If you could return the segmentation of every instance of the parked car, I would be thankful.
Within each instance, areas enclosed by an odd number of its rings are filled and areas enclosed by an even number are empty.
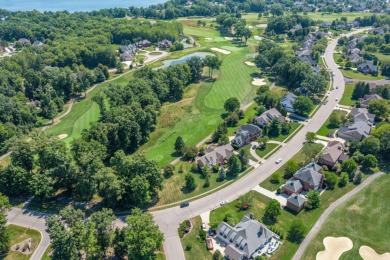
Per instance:
[[[279,158],[276,160],[276,164],[279,164],[282,160],[282,158]]]
[[[224,206],[224,205],[229,203],[228,200],[225,200],[221,202],[220,205],[223,206]]]
[[[184,203],[180,204],[180,208],[188,207],[189,206],[189,202],[182,202]]]
[[[202,227],[201,225],[202,230],[205,230],[206,229],[206,225],[205,222],[202,222]]]
[[[325,100],[323,103],[323,105],[326,105],[328,102],[328,100]]]
[[[254,150],[258,147],[256,145],[253,145],[252,149]]]
[[[338,98],[336,98],[335,101],[338,101]]]
[[[336,86],[336,89],[338,89],[338,86]]]

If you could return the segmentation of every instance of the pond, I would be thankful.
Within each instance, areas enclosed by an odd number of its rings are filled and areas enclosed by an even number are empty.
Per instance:
[[[155,70],[162,69],[163,69],[167,68],[172,65],[182,64],[183,63],[187,61],[193,57],[198,57],[202,59],[209,55],[211,56],[215,56],[215,54],[208,52],[196,52],[182,57],[178,59],[168,60],[166,60],[161,63],[165,64],[159,67],[153,69]]]

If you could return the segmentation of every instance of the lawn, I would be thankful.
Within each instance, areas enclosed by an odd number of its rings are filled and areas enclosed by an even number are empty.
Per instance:
[[[247,145],[243,147],[242,146],[241,150],[244,150],[246,153],[249,159],[253,161],[257,162],[257,159],[252,156],[250,152],[250,151],[252,148],[252,146],[251,145]]]
[[[338,127],[338,126],[333,125],[330,123],[329,118],[328,118],[318,131],[317,134],[317,135],[326,136],[333,133],[335,129],[339,128]],[[341,111],[335,110],[331,113],[339,113],[341,119],[347,115],[347,112],[345,111]]]
[[[277,137],[270,137],[270,141],[271,140],[282,142],[286,139],[290,138],[290,134],[291,135],[294,133],[294,136],[297,132],[293,133],[295,132],[294,131],[299,127],[302,125],[299,123],[292,122],[290,123],[291,127],[291,128],[288,134],[281,134]]]
[[[30,229],[24,227],[13,225],[9,225],[7,228],[10,234],[11,240],[10,246],[11,244],[11,246],[17,243],[19,243],[29,238],[33,239],[32,240],[32,247],[31,254],[27,255],[22,254],[18,252],[15,252],[9,251],[6,257],[5,256],[5,260],[19,260],[30,259],[31,255],[34,251],[39,243],[40,243],[41,237],[40,233],[36,230]]]
[[[388,201],[390,194],[390,189],[388,189],[390,182],[390,175],[385,175],[376,180],[353,197],[341,205],[330,215],[323,225],[314,239],[310,243],[305,252],[303,259],[314,259],[318,251],[325,250],[322,242],[325,237],[329,236],[340,237],[345,236],[350,238],[354,244],[353,249],[344,253],[341,259],[362,259],[358,253],[360,246],[364,245],[372,247],[377,253],[382,254],[386,252],[390,252],[389,244],[390,238],[390,217],[390,207]]]
[[[357,100],[352,99],[352,95],[356,85],[355,83],[345,84],[345,89],[342,97],[339,103],[340,105],[353,106],[354,106]]]
[[[185,259],[188,260],[211,259],[212,255],[207,249],[206,246],[205,241],[202,241],[197,237],[201,228],[202,222],[201,218],[198,216],[191,219],[190,218],[192,225],[191,231],[184,236],[181,240],[183,249],[185,254]],[[191,246],[191,250],[186,250],[187,245]]]
[[[374,54],[383,64],[390,63],[390,55],[382,54],[384,53],[382,53],[376,52],[371,54]]]
[[[363,74],[353,70],[349,70],[341,69],[342,73],[345,77],[354,79],[363,80],[376,80],[385,79],[386,77],[379,74],[378,76],[374,76],[367,74]]]
[[[338,19],[339,19],[342,17],[346,17],[348,21],[352,21],[356,18],[359,17],[371,16],[373,14],[371,13],[353,12],[333,13],[328,14],[330,13],[312,12],[310,12],[306,15],[309,17],[314,20],[318,20],[325,21],[325,22],[332,21]]]
[[[333,56],[334,59],[337,64],[341,66],[344,66],[344,60],[342,54],[338,53],[334,53]]]
[[[49,246],[46,250],[41,260],[50,260],[51,258],[49,255],[49,254],[51,251],[51,247]]]
[[[278,146],[280,145],[273,143],[269,143],[265,146],[267,147],[264,149],[257,148],[256,150],[256,154],[260,157],[262,158],[264,157],[270,152]]]
[[[292,160],[296,160],[300,165],[304,165],[311,161],[311,160],[312,159],[305,155],[304,151],[306,150],[303,148],[297,152],[292,158]],[[260,185],[262,187],[269,190],[273,191],[277,190],[283,183],[284,181],[282,178],[282,183],[276,183],[276,184],[271,182],[271,175],[270,177],[263,181]],[[312,150],[317,154],[323,149],[323,145],[322,144],[312,143],[307,143],[303,146],[308,149]],[[282,177],[284,174],[285,165],[286,161],[282,161],[283,165],[274,173],[280,173]]]

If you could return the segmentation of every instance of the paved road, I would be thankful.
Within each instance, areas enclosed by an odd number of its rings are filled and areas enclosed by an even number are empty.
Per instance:
[[[165,236],[164,247],[167,259],[172,260],[176,260],[185,259],[183,250],[177,232],[177,228],[180,222],[186,219],[202,214],[202,213],[219,207],[219,202],[226,199],[231,201],[248,192],[257,185],[266,179],[282,165],[274,163],[277,158],[283,158],[283,162],[287,161],[301,149],[307,132],[317,132],[322,125],[330,115],[333,109],[337,104],[336,98],[340,101],[345,87],[344,78],[333,59],[333,53],[338,41],[334,39],[328,46],[325,52],[325,61],[330,70],[335,73],[333,85],[339,88],[330,92],[328,105],[323,105],[302,129],[282,148],[272,156],[263,164],[236,182],[221,190],[198,200],[191,202],[189,207],[183,208],[175,207],[154,212],[153,213],[156,222]],[[362,30],[357,30],[346,35],[348,36],[361,32]]]
[[[303,241],[295,254],[293,258],[293,260],[300,260],[307,247],[311,241],[318,232],[320,228],[329,216],[338,206],[346,201],[359,192],[373,181],[384,174],[385,173],[381,172],[370,176],[362,183],[351,191],[346,194],[331,204],[324,212],[317,221]]]

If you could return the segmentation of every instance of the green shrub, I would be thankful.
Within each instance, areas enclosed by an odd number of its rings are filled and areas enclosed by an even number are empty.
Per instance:
[[[207,234],[205,230],[200,230],[199,232],[199,236],[201,240],[204,240],[206,238],[206,234]]]
[[[179,227],[178,230],[179,237],[182,238],[184,237],[184,234],[181,227]]]

